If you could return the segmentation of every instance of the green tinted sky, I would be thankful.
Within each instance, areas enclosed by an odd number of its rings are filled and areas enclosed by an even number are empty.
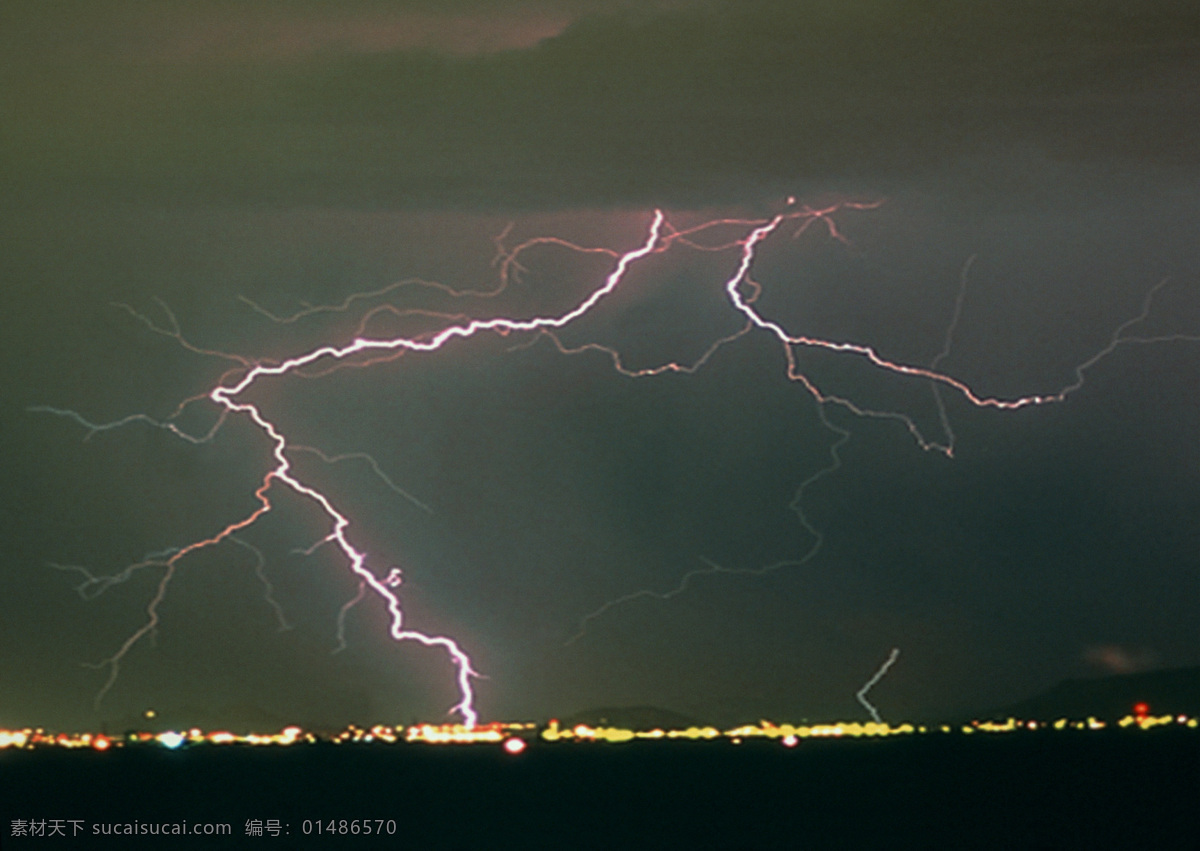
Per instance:
[[[8,307],[4,312],[3,597],[0,723],[89,724],[102,674],[79,665],[109,655],[140,622],[154,579],[148,574],[84,602],[54,561],[111,573],[148,553],[205,535],[244,511],[263,465],[264,440],[237,422],[200,448],[138,425],[89,439],[71,421],[27,412],[31,404],[69,408],[94,421],[170,413],[178,401],[211,388],[229,363],[185,352],[111,303],[152,315],[163,298],[195,345],[258,358],[283,357],[352,333],[353,320],[271,325],[237,296],[284,314],[417,275],[468,290],[492,285],[493,238],[514,221],[510,242],[545,233],[626,250],[640,243],[654,205],[689,223],[705,215],[769,215],[790,195],[809,202],[884,199],[880,209],[842,214],[848,247],[813,233],[775,245],[756,268],[764,309],[796,332],[868,343],[904,363],[929,364],[943,350],[964,264],[975,255],[946,371],[993,395],[1059,390],[1167,276],[1150,319],[1128,331],[1144,338],[1200,333],[1196,110],[1200,19],[1188,3],[665,3],[628,9],[605,3],[118,3],[8,3],[1,12],[0,265]],[[819,558],[763,577],[698,577],[673,601],[637,600],[608,612],[567,648],[584,614],[637,589],[669,590],[702,560],[748,570],[805,553],[813,540],[787,507],[798,484],[826,464],[836,441],[768,338],[750,336],[725,349],[701,374],[630,381],[605,361],[494,339],[315,381],[283,380],[256,396],[301,443],[372,454],[391,478],[434,510],[427,514],[352,463],[304,468],[353,514],[378,571],[402,563],[412,625],[458,635],[477,658],[484,715],[564,714],[591,705],[650,703],[717,717],[853,715],[853,692],[895,645],[903,655],[876,695],[885,714],[932,713],[1019,697],[1063,677],[1127,668],[1196,664],[1195,343],[1124,344],[1065,404],[1012,413],[980,412],[944,393],[958,448],[953,462],[918,448],[901,424],[828,410],[833,425],[850,431],[841,469],[808,490],[804,510],[825,537]],[[332,656],[337,610],[355,591],[335,557],[291,554],[324,534],[310,509],[288,498],[252,535],[293,629],[279,634],[246,551],[233,545],[189,560],[166,600],[157,637],[132,653],[99,716],[124,719],[149,706],[251,706],[309,721],[433,718],[452,702],[443,658],[386,642],[381,613],[365,605],[350,616],[347,651]],[[656,260],[630,279],[631,290],[569,342],[616,344],[635,367],[692,357],[739,325],[719,295],[731,258]],[[841,359],[807,356],[801,367],[840,395],[906,415],[935,435],[941,426],[929,386],[881,377]],[[605,273],[602,264],[545,251],[506,298],[455,304],[463,312],[562,310]],[[447,302],[403,290],[390,299],[399,308],[449,309]]]

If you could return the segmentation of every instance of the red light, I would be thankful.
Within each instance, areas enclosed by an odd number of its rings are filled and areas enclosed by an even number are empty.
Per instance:
[[[1134,705],[1133,710],[1134,714],[1140,718],[1144,718],[1149,714],[1150,708],[1148,704],[1144,702],[1139,702]]]

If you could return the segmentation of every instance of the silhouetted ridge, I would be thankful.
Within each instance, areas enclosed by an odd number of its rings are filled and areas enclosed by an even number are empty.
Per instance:
[[[1135,704],[1146,703],[1152,715],[1200,715],[1200,667],[1184,668],[1096,678],[1065,680],[1042,694],[988,713],[987,717],[996,718],[1013,717],[1041,720],[1051,720],[1062,717],[1079,718],[1090,716],[1105,720],[1115,720],[1133,713]]]

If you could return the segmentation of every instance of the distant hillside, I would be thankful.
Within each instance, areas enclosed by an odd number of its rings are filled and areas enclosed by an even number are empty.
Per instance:
[[[1038,720],[1051,720],[1062,717],[1081,718],[1092,716],[1105,720],[1115,720],[1132,713],[1135,704],[1146,703],[1152,715],[1181,714],[1200,717],[1200,667],[1185,668],[1097,678],[1066,680],[1040,695],[984,714],[978,717],[998,718],[1013,717]]]
[[[656,707],[644,706],[634,707],[609,707],[585,710],[558,720],[561,727],[572,727],[582,724],[592,727],[614,727],[638,731],[658,729],[683,729],[704,724],[696,719],[676,712]]]

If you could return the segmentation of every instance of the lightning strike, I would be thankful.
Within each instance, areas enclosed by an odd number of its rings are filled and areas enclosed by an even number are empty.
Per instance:
[[[861,705],[866,708],[875,723],[882,723],[881,717],[876,707],[868,701],[866,695],[887,673],[899,658],[900,652],[898,648],[893,648],[888,657],[870,678],[856,694],[856,698]]]
[[[964,302],[967,276],[974,256],[964,265],[957,299],[942,350],[927,367],[888,358],[868,344],[811,337],[790,331],[781,322],[763,315],[756,305],[764,287],[751,276],[758,248],[782,229],[794,239],[820,224],[832,239],[848,242],[832,217],[842,209],[869,210],[883,202],[847,202],[817,209],[788,198],[786,210],[766,219],[722,218],[678,230],[660,210],[653,213],[641,245],[623,253],[609,248],[581,246],[556,237],[537,237],[507,248],[511,225],[495,239],[498,285],[492,289],[458,291],[434,282],[410,278],[379,290],[352,295],[336,305],[308,305],[294,314],[278,315],[242,296],[247,307],[274,323],[286,325],[315,314],[351,311],[359,302],[383,298],[410,288],[433,289],[453,297],[493,298],[527,270],[519,258],[536,246],[556,246],[572,252],[611,258],[613,267],[602,283],[567,313],[522,319],[500,317],[476,318],[425,310],[402,310],[385,303],[364,312],[352,341],[344,345],[324,345],[283,361],[264,361],[196,346],[185,338],[173,313],[162,301],[157,302],[168,321],[160,325],[125,305],[117,305],[154,332],[172,339],[188,351],[233,363],[208,392],[185,399],[165,420],[136,413],[110,423],[95,423],[73,411],[41,405],[28,410],[67,417],[85,428],[85,439],[136,423],[163,429],[193,444],[208,443],[232,416],[253,424],[269,441],[271,465],[253,493],[258,507],[208,537],[154,554],[110,576],[97,576],[81,566],[52,565],[83,576],[75,591],[89,599],[147,569],[162,572],[146,609],[146,620],[112,654],[95,665],[109,673],[95,700],[97,707],[116,682],[126,654],[159,625],[159,607],[181,562],[194,552],[230,541],[257,554],[256,571],[282,629],[288,626],[262,570],[261,552],[237,536],[274,508],[269,496],[281,485],[320,508],[330,531],[302,553],[310,553],[327,543],[337,547],[357,585],[358,593],[341,607],[337,621],[338,650],[345,647],[345,618],[350,610],[369,595],[381,601],[389,614],[389,635],[395,642],[413,642],[443,652],[453,666],[459,701],[450,709],[470,728],[478,721],[472,680],[479,677],[468,655],[453,638],[408,628],[400,597],[403,571],[395,566],[383,579],[367,566],[367,554],[350,540],[351,521],[325,493],[302,480],[292,467],[292,453],[311,452],[328,463],[363,459],[388,487],[428,514],[433,509],[388,479],[374,459],[362,452],[333,455],[292,442],[258,405],[244,399],[248,390],[259,382],[290,375],[311,379],[350,366],[362,368],[408,354],[432,354],[453,342],[485,333],[530,335],[528,346],[547,339],[562,355],[604,354],[618,374],[641,379],[670,373],[693,374],[719,350],[759,331],[778,342],[786,365],[785,378],[802,386],[814,400],[819,420],[834,436],[827,464],[801,482],[789,506],[813,541],[800,557],[759,567],[726,567],[701,556],[702,567],[689,571],[668,591],[640,590],[618,597],[583,617],[568,645],[582,637],[590,624],[615,606],[646,597],[666,600],[683,593],[695,578],[720,575],[763,575],[783,568],[804,566],[817,556],[824,539],[804,513],[802,504],[809,488],[841,467],[840,452],[851,432],[830,422],[825,409],[832,404],[860,417],[897,420],[922,448],[953,457],[954,436],[939,394],[949,389],[976,407],[1009,411],[1061,401],[1084,385],[1086,372],[1122,345],[1200,340],[1200,335],[1129,336],[1126,332],[1149,316],[1155,294],[1168,282],[1164,278],[1146,293],[1140,313],[1119,325],[1105,346],[1074,368],[1075,381],[1055,392],[1007,398],[982,394],[940,368],[949,354]],[[619,349],[594,342],[568,347],[557,334],[588,313],[622,284],[630,267],[642,259],[678,248],[715,254],[736,251],[737,263],[722,287],[731,308],[744,319],[740,329],[714,341],[698,358],[686,363],[670,361],[637,370],[626,366]],[[926,439],[912,419],[901,412],[873,410],[822,390],[799,366],[796,353],[808,347],[862,359],[881,371],[930,382],[947,442]],[[439,330],[413,336],[368,337],[368,322],[385,311],[395,316],[418,316],[444,324]],[[217,419],[206,432],[197,436],[176,424],[188,407],[205,402],[217,406]],[[880,716],[865,696],[897,660],[895,651],[856,696],[877,722]],[[741,237],[707,240],[731,229],[740,229]]]
[[[79,593],[97,585],[102,590],[144,568],[162,568],[162,575],[146,608],[147,620],[124,641],[117,651],[94,666],[108,669],[108,677],[94,700],[97,707],[118,679],[122,661],[141,639],[153,633],[159,624],[159,608],[182,559],[199,550],[216,546],[252,525],[273,508],[268,495],[275,483],[282,484],[319,506],[331,523],[331,530],[322,542],[335,544],[346,558],[350,572],[358,579],[361,594],[367,589],[383,601],[390,617],[389,635],[397,642],[410,641],[445,652],[455,667],[459,700],[451,709],[469,729],[478,722],[471,679],[478,677],[466,652],[451,637],[429,634],[407,627],[399,596],[400,572],[395,568],[382,580],[366,566],[366,555],[352,544],[347,533],[351,524],[326,495],[293,475],[287,438],[256,404],[237,399],[260,379],[285,375],[327,358],[340,361],[362,352],[433,352],[455,339],[467,338],[488,330],[503,333],[561,328],[583,315],[619,285],[630,265],[656,249],[665,216],[656,211],[643,245],[620,256],[604,283],[572,310],[562,315],[519,320],[500,318],[476,320],[449,326],[430,337],[377,339],[358,337],[345,347],[325,346],[279,363],[258,363],[248,367],[242,377],[231,384],[220,383],[206,395],[226,415],[247,417],[270,441],[275,466],[268,470],[254,494],[259,508],[211,536],[191,543],[159,558],[149,558],[120,572],[115,578],[96,578],[80,567],[86,578]],[[74,412],[46,407],[32,409],[70,417],[88,428],[87,437],[137,421],[164,428],[194,443],[210,440],[218,425],[201,439],[189,435],[172,422],[192,400],[186,400],[165,422],[137,414],[111,424],[93,424]],[[163,305],[172,324],[168,329],[143,320],[153,330],[173,338],[193,352],[231,357],[192,346],[185,341],[171,312]],[[354,598],[339,614],[339,640],[344,647],[344,616],[359,597]],[[502,260],[505,279],[514,261],[515,252]]]

